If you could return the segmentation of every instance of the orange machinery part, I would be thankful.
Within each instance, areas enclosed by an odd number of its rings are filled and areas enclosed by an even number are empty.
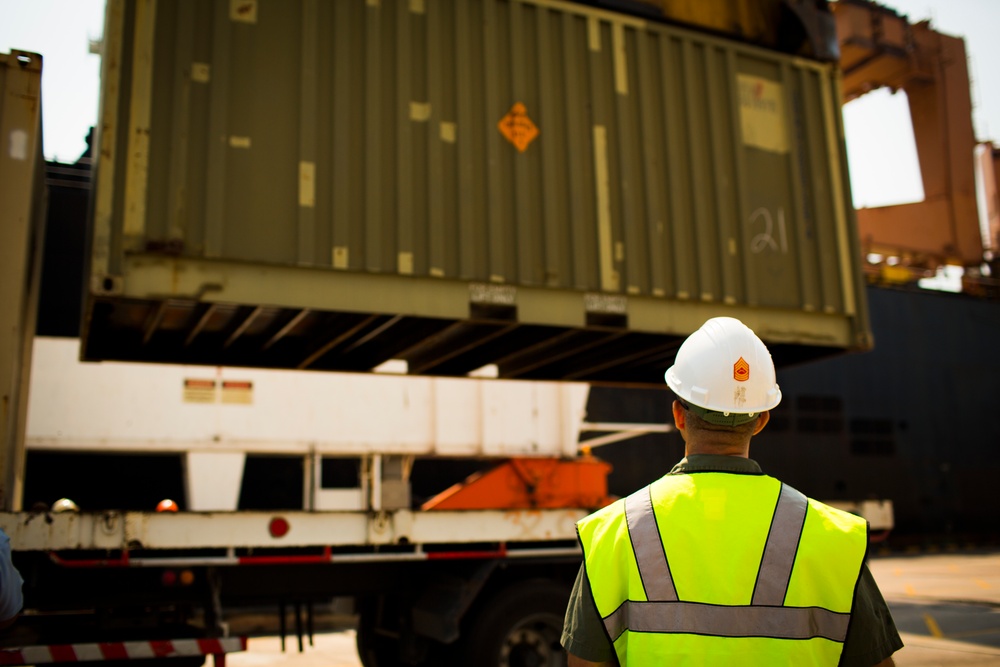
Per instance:
[[[985,142],[980,146],[981,150],[978,167],[982,178],[986,208],[986,226],[984,244],[985,249],[990,252],[992,260],[996,261],[1000,252],[1000,148],[995,147],[991,142]]]
[[[510,459],[489,470],[473,475],[422,504],[422,510],[545,509],[578,508],[597,508],[605,506],[615,499],[607,493],[607,476],[612,468],[610,464],[592,457],[584,457],[574,460],[526,458]]]
[[[859,234],[864,251],[899,257],[911,264],[932,267],[946,263],[975,266],[981,263],[983,254],[975,182],[974,153],[976,144],[972,122],[971,95],[964,40],[934,31],[926,21],[912,25],[895,11],[867,0],[841,0],[833,5],[841,54],[844,101],[849,101],[881,86],[907,92],[925,197],[920,203],[857,210]]]

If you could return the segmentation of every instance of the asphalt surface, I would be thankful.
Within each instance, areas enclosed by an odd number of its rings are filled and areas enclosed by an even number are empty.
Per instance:
[[[1000,552],[978,553],[946,553],[872,558],[869,566],[889,606],[905,647],[894,656],[897,665],[903,667],[947,665],[976,666],[1000,666]]]
[[[894,655],[897,667],[959,666],[964,667],[1000,667],[1000,551],[994,552],[922,554],[873,557],[870,563],[871,570],[891,610],[905,647]],[[266,667],[274,665],[301,667],[361,667],[356,651],[354,629],[341,630],[314,634],[312,647],[304,638],[304,651],[299,654],[296,636],[287,637],[283,653],[280,638],[272,636],[250,636],[247,652],[230,654],[226,662],[227,667]]]

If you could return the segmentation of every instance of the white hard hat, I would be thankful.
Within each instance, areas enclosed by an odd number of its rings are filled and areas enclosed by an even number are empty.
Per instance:
[[[51,511],[55,513],[66,512],[79,512],[79,508],[74,501],[68,498],[61,498],[53,503]]]
[[[679,349],[674,364],[665,372],[665,380],[673,392],[697,414],[710,423],[726,425],[735,425],[752,421],[762,412],[773,409],[781,401],[781,393],[776,381],[774,365],[766,347],[751,329],[735,318],[717,317],[708,320],[685,340]]]

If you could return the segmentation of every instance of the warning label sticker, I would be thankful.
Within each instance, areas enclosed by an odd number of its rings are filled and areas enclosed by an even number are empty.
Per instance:
[[[539,135],[539,130],[528,116],[525,105],[518,101],[498,123],[498,127],[503,136],[515,146],[520,153],[526,151],[531,142]]]
[[[193,403],[213,403],[216,399],[216,381],[213,379],[195,379],[189,378],[184,380],[183,395],[183,401]]]
[[[789,152],[788,132],[785,109],[784,88],[782,84],[760,77],[741,74],[737,76],[739,96],[740,115],[743,143],[748,146],[776,153],[785,153]]]
[[[222,403],[233,404],[252,404],[253,384],[251,381],[234,381],[226,380],[222,382]]]

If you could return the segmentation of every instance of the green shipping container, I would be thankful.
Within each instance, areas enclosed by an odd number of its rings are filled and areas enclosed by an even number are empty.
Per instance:
[[[10,54],[0,53],[0,510],[13,511],[20,510],[25,455],[24,442],[27,417],[28,385],[38,301],[45,215],[44,164],[42,148],[41,103],[42,58],[37,54],[13,50]]]
[[[85,358],[368,372],[390,360],[405,360],[412,374],[464,375],[486,367],[502,377],[660,383],[681,340],[709,317],[730,314],[757,330],[782,365],[871,345],[846,168],[837,71],[831,66],[635,17],[552,0],[108,0],[95,184],[91,278],[83,335]]]

